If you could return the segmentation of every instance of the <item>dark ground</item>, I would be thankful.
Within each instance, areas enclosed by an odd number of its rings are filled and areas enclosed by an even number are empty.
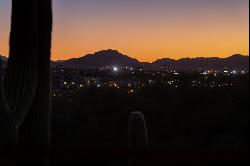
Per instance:
[[[133,94],[128,94],[126,90],[89,88],[81,91],[77,91],[73,97],[67,97],[53,98],[53,109],[52,119],[53,127],[52,131],[53,141],[52,164],[65,164],[69,163],[82,164],[127,164],[128,148],[128,118],[130,113],[136,110],[144,113],[148,127],[150,148],[149,154],[145,154],[145,162],[152,165],[181,164],[191,164],[195,165],[214,164],[224,164],[231,165],[248,163],[249,159],[249,136],[248,132],[249,114],[249,75],[238,79],[237,86],[225,88],[195,88],[184,86],[177,88],[168,88],[164,87],[160,84],[150,87],[141,89]]]

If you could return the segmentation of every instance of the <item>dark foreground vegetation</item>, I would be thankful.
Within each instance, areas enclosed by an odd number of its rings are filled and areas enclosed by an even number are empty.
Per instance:
[[[245,164],[248,162],[249,148],[249,136],[248,132],[249,110],[249,76],[245,75],[237,79],[237,86],[220,88],[193,87],[183,86],[178,88],[166,87],[158,82],[154,86],[142,88],[131,94],[126,90],[114,88],[103,88],[91,87],[76,91],[73,96],[68,97],[64,96],[52,98],[52,143],[54,150],[52,157],[52,163],[87,163],[96,164],[103,163],[108,164],[117,163],[126,165],[128,157],[128,117],[132,111],[140,111],[144,114],[148,128],[149,150],[144,157],[146,163],[154,165],[159,164],[210,164],[214,163],[233,164]]]

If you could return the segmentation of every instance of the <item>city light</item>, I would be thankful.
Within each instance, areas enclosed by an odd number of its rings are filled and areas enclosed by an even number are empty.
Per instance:
[[[134,90],[130,90],[129,89],[128,94],[134,93]]]
[[[201,73],[204,75],[207,75],[208,74],[206,70],[205,72]]]
[[[91,71],[86,71],[76,76],[70,80],[64,78],[63,75],[65,75],[69,72],[66,68],[62,74],[61,70],[63,69],[59,69],[57,74],[60,74],[60,81],[55,84],[57,90],[60,89],[64,92],[72,90],[72,93],[76,89],[87,89],[93,85],[97,88],[112,88],[124,90],[126,89],[128,92],[130,88],[134,90],[128,93],[134,93],[139,89],[146,88],[150,87],[154,85],[163,85],[168,88],[177,88],[182,87],[183,82],[182,81],[183,74],[177,71],[168,72],[164,73],[157,71],[147,71],[144,73],[137,73],[142,75],[138,77],[132,73],[136,74],[135,67],[133,71],[125,72],[126,74],[123,76],[123,71],[126,67],[121,68],[120,66],[110,66],[111,72],[116,73],[115,76],[102,75],[102,72],[98,73],[92,72],[96,75],[90,76]],[[230,77],[236,75],[244,75],[249,72],[246,70],[235,70],[237,69],[227,70],[228,69],[220,71],[210,70],[206,70],[199,73],[201,75],[185,83],[190,85],[191,87],[198,88],[209,87],[207,88],[225,87],[234,86],[232,81],[225,80],[221,80],[222,76]],[[163,77],[156,77],[158,72],[159,72],[160,76],[165,76]],[[130,67],[126,66],[129,71]],[[180,75],[177,77],[174,75]]]
[[[113,71],[116,72],[118,72],[118,67],[113,67]]]
[[[230,73],[235,74],[238,72],[235,70],[234,70]]]

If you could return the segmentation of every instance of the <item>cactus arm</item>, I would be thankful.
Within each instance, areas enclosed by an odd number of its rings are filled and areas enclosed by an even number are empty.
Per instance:
[[[16,144],[17,140],[17,134],[15,124],[13,119],[9,111],[8,103],[7,103],[4,92],[3,83],[2,78],[0,78],[0,145],[3,146],[7,146]],[[1,71],[1,59],[0,61],[0,73]],[[0,148],[2,148],[1,146]]]

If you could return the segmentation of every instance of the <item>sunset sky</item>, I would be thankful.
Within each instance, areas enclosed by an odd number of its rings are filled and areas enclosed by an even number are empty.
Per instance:
[[[53,36],[52,45],[52,60],[73,58],[105,49],[115,49],[126,55],[136,58],[141,61],[153,61],[157,59],[166,57],[178,59],[184,57],[211,57],[215,56],[222,57],[226,57],[238,53],[248,55],[249,49],[249,0],[53,0],[54,16]],[[0,0],[0,54],[8,56],[8,45],[10,26],[10,0]]]

